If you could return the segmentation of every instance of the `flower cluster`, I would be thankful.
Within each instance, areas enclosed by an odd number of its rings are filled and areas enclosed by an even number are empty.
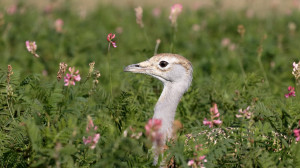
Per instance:
[[[176,26],[177,20],[177,18],[182,11],[182,7],[183,8],[181,4],[175,4],[171,7],[171,11],[169,17],[169,18],[173,26]]]
[[[130,125],[129,130],[127,129],[123,132],[123,136],[125,137],[130,136],[130,138],[138,139],[142,136],[142,132],[139,132],[137,133],[135,128],[132,128]]]
[[[236,117],[239,118],[246,117],[244,118],[250,119],[252,117],[253,113],[248,110],[250,110],[250,106],[247,107],[247,108],[243,110],[241,109],[239,109],[239,113],[241,114],[236,114]]]
[[[70,75],[68,72],[64,78],[65,86],[74,85],[75,85],[75,81],[77,82],[81,80],[80,73],[79,75],[79,71],[78,69],[75,73],[75,68],[69,67]]]
[[[62,61],[59,65],[59,70],[57,74],[57,80],[60,81],[63,75],[64,75],[67,68],[67,64],[63,62]]]
[[[151,141],[155,143],[159,146],[162,145],[162,140],[163,136],[161,132],[160,134],[160,131],[159,131],[162,125],[162,120],[158,119],[150,119],[146,125],[145,124],[146,135]]]
[[[64,24],[64,21],[61,19],[56,19],[55,22],[55,26],[56,32],[61,33],[63,32],[63,28],[62,28]]]
[[[207,162],[206,157],[207,156],[203,155],[200,154],[203,149],[203,145],[201,144],[195,146],[194,159],[189,160],[187,164],[188,166],[192,166],[194,168],[198,167],[205,168],[204,165],[205,162]]]
[[[210,108],[211,117],[211,121],[209,121],[205,118],[203,122],[204,125],[208,125],[211,129],[214,125],[218,125],[222,124],[222,122],[219,118],[220,116],[220,112],[219,114],[218,108],[216,103],[214,103],[212,108]]]
[[[223,38],[221,42],[221,46],[224,48],[226,48],[230,50],[230,51],[234,51],[236,48],[236,44],[232,42],[231,41],[229,38]]]
[[[296,136],[296,140],[297,142],[300,141],[300,129],[295,129],[293,130],[294,134],[295,138]],[[300,125],[300,119],[299,121],[299,127]]]
[[[139,6],[140,7],[135,8],[136,17],[136,21],[138,25],[142,28],[144,27],[143,21],[142,20],[143,12],[143,8]]]
[[[98,133],[93,134],[92,136],[88,136],[88,138],[83,137],[83,141],[85,145],[88,145],[89,144],[91,149],[94,149],[100,138],[100,134]],[[95,127],[92,119],[89,115],[88,117],[88,123],[86,128],[86,132],[88,133],[92,130],[96,131],[98,128],[96,125]]]
[[[35,41],[31,42],[32,41],[27,41],[25,42],[27,50],[36,57],[40,57],[38,56],[40,55],[36,54],[37,46]]]
[[[285,97],[288,98],[292,96],[296,97],[294,96],[296,96],[295,93],[295,88],[291,86],[289,86],[288,89],[289,93],[285,94]]]
[[[293,69],[292,73],[296,79],[299,85],[299,81],[298,80],[300,76],[300,65],[299,67],[300,62],[298,63],[293,62]]]
[[[108,41],[110,45],[111,43],[113,47],[116,48],[117,47],[115,41],[111,41],[115,38],[115,34],[109,33],[107,37],[107,41]]]

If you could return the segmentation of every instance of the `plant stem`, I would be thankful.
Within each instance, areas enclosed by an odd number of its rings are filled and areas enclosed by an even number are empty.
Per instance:
[[[15,120],[12,113],[11,107],[8,100],[10,98],[7,98],[7,103],[10,114],[14,122],[15,122]]]
[[[172,35],[172,41],[170,47],[170,52],[173,53],[174,43],[174,42],[176,39],[176,27],[175,25],[172,29],[172,33],[173,37]]]
[[[268,78],[263,66],[261,59],[261,54],[259,54],[258,57],[258,61],[261,71],[262,71],[267,84],[268,87],[269,85],[269,83]]]
[[[109,76],[110,86],[111,100],[112,100],[113,95],[112,88],[111,73],[110,67],[111,57],[111,53],[109,52],[110,50],[110,44],[109,42],[108,49],[108,54],[107,52],[108,56],[108,66]]]
[[[143,33],[147,42],[148,47],[150,47],[150,42],[148,36],[144,27],[141,29],[143,29]]]

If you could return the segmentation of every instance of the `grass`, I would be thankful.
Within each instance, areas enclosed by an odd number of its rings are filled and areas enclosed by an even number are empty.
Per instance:
[[[294,9],[290,15],[279,13],[266,17],[246,17],[245,10],[220,12],[213,6],[196,10],[183,10],[177,21],[176,37],[174,41],[172,27],[168,18],[169,10],[162,10],[161,17],[153,17],[151,8],[144,7],[143,21],[145,26],[142,30],[135,22],[134,8],[127,6],[120,8],[108,5],[101,6],[84,17],[70,9],[68,5],[59,6],[49,13],[44,13],[20,2],[16,14],[3,13],[3,18],[0,17],[0,58],[0,167],[151,167],[153,159],[151,152],[151,143],[145,135],[144,126],[153,114],[153,108],[162,90],[162,83],[148,76],[124,73],[123,68],[128,65],[146,60],[154,54],[157,39],[161,40],[157,53],[168,53],[172,44],[172,52],[184,56],[192,62],[194,71],[192,86],[182,99],[177,109],[176,118],[184,125],[177,133],[177,140],[168,144],[168,148],[165,152],[165,160],[169,161],[172,157],[178,167],[186,167],[189,160],[194,158],[194,152],[198,156],[206,156],[205,167],[299,167],[299,144],[295,140],[293,129],[299,128],[299,89],[292,74],[292,63],[299,61],[299,51],[298,47],[300,36],[298,29],[292,30],[287,26],[291,23],[300,25],[299,19],[300,13]],[[63,81],[56,78],[60,62],[64,62],[79,71],[82,80],[74,86],[65,87]],[[203,125],[204,118],[210,118],[210,109],[213,103],[217,104],[222,122],[221,128],[226,135],[216,134],[216,130]],[[83,137],[92,136],[95,132],[102,135],[94,150],[83,143]],[[117,48],[110,48],[110,57],[106,56],[108,44],[106,37],[108,33],[116,33]],[[31,55],[26,49],[25,40],[36,41],[38,58]],[[245,109],[249,106],[253,116],[249,119],[236,118],[239,109]],[[54,21],[60,17],[64,22],[62,33],[55,32]],[[98,129],[91,132],[85,131],[89,115]],[[296,88],[296,97],[284,98],[289,85]],[[89,63],[96,61],[93,76],[89,77]],[[221,43],[224,38],[229,38],[233,47],[224,47]],[[239,25],[244,25],[245,33],[242,40],[237,30]],[[7,65],[12,65],[12,73],[7,83]],[[206,136],[197,134],[204,131],[210,132],[213,140]],[[144,132],[140,138],[131,138],[132,134]],[[196,150],[195,145],[203,144],[203,150]],[[96,70],[100,71],[101,77],[96,79]],[[194,140],[188,140],[186,134],[191,134]],[[124,130],[128,130],[128,136],[124,136]],[[228,128],[234,128],[231,134]]]

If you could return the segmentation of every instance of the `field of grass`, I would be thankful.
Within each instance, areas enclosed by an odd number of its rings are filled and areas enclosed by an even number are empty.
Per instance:
[[[86,13],[72,10],[68,3],[45,10],[40,10],[20,1],[14,6],[0,9],[0,152],[0,167],[153,167],[152,141],[146,136],[145,126],[153,114],[153,109],[163,87],[161,82],[149,76],[122,72],[125,66],[147,60],[154,55],[158,39],[162,42],[158,45],[157,53],[175,53],[186,57],[193,65],[193,78],[192,85],[182,98],[178,106],[175,119],[178,127],[175,139],[168,142],[162,160],[167,164],[183,167],[300,167],[300,145],[297,141],[297,131],[300,127],[300,90],[299,83],[293,74],[293,62],[298,63],[300,56],[300,34],[298,26],[300,25],[300,12],[298,8],[291,8],[286,12],[278,12],[275,7],[268,17],[260,17],[248,9],[219,11],[218,0],[214,6],[190,9],[183,5],[183,11],[178,15],[177,26],[172,26],[169,18],[170,8],[154,8],[143,5],[143,29],[136,22],[135,9],[131,5],[120,7],[107,4],[98,6],[91,12]],[[65,86],[64,79],[69,70],[58,81],[57,76],[61,62],[79,71],[81,79],[73,85]],[[215,103],[217,105],[222,123],[211,128],[203,124],[204,118],[211,118],[210,109]],[[37,46],[36,57],[26,49],[25,41],[35,41]],[[115,34],[116,49],[112,47],[106,39],[109,33]],[[249,117],[238,117],[240,108],[247,111]],[[95,139],[96,135],[101,137],[93,142],[86,142],[88,137]],[[288,90],[288,86],[295,87],[295,96]],[[64,22],[61,26],[54,24],[59,18]],[[94,70],[88,65],[95,61]],[[187,166],[192,159],[196,164]],[[284,96],[290,92],[289,98]]]

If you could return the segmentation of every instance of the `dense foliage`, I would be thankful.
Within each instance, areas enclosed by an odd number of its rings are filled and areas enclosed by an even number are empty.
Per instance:
[[[167,143],[168,147],[164,155],[166,162],[173,161],[178,167],[187,167],[188,161],[196,157],[205,155],[204,167],[300,167],[300,144],[296,142],[293,130],[299,128],[300,113],[300,103],[299,88],[292,73],[292,63],[299,61],[300,54],[299,50],[300,34],[298,29],[300,13],[294,10],[288,15],[275,12],[267,17],[247,16],[245,10],[234,12],[219,11],[217,7],[202,8],[195,10],[189,10],[184,7],[182,12],[178,17],[177,26],[172,26],[169,19],[169,10],[162,10],[160,16],[154,16],[151,8],[144,7],[143,20],[144,28],[140,27],[136,22],[134,7],[99,6],[97,10],[86,15],[72,11],[67,4],[46,12],[35,9],[19,2],[15,13],[1,9],[0,26],[0,101],[0,167],[151,167],[153,159],[151,152],[151,143],[144,133],[144,126],[153,114],[153,108],[163,87],[159,81],[148,76],[124,73],[123,68],[127,65],[143,61],[153,56],[156,40],[160,38],[161,42],[158,48],[158,53],[173,52],[184,56],[192,62],[194,70],[192,86],[182,99],[177,109],[176,118],[184,126],[177,131],[177,139]],[[81,80],[74,85],[64,86],[64,79],[57,81],[57,74],[61,61],[80,71]],[[203,123],[204,118],[210,118],[210,108],[217,103],[222,124],[211,128]],[[82,139],[87,137],[99,132],[100,138],[94,149]],[[38,58],[27,51],[25,44],[27,40],[36,42]],[[106,37],[110,33],[116,33],[116,47],[108,49]],[[239,110],[248,108],[251,117],[235,117],[240,114]],[[91,118],[98,128],[91,131],[85,130]],[[288,86],[294,86],[296,96],[284,97],[288,92]],[[55,21],[60,18],[64,23],[61,31],[55,29]],[[95,62],[95,69],[90,71],[90,62]],[[101,72],[101,77],[97,79],[97,71]],[[11,64],[12,70],[8,70],[7,66]],[[136,135],[143,131],[142,137]],[[196,149],[200,145],[202,150]]]

